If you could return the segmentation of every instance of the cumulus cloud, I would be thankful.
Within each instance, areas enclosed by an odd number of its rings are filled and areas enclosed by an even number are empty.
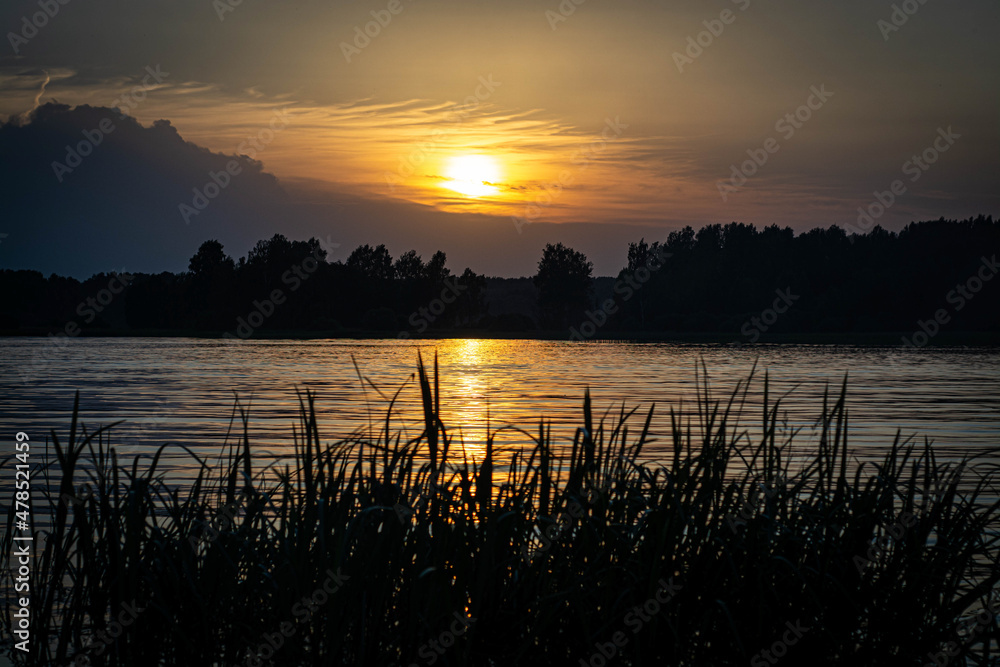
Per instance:
[[[184,140],[168,120],[160,120],[147,127],[111,108],[45,103],[26,116],[0,124],[0,177],[5,193],[5,233],[9,234],[0,260],[5,268],[29,268],[79,276],[125,263],[130,271],[184,270],[184,260],[201,241],[214,237],[242,248],[271,233],[279,226],[288,227],[283,214],[288,199],[275,177],[264,171],[261,163],[242,156],[215,153]],[[182,206],[192,207],[186,221]]]

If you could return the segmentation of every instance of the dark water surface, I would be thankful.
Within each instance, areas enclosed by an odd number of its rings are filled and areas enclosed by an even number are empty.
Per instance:
[[[21,429],[41,444],[52,429],[67,434],[74,392],[80,390],[83,421],[91,427],[124,419],[112,441],[124,452],[148,452],[164,442],[183,444],[214,460],[224,442],[236,396],[250,409],[250,438],[257,446],[278,456],[289,453],[298,409],[297,389],[316,393],[320,429],[325,441],[339,439],[360,429],[383,428],[387,401],[400,387],[398,427],[410,436],[417,435],[419,389],[412,377],[419,349],[430,363],[438,351],[445,424],[461,435],[471,456],[481,453],[486,426],[518,425],[534,432],[542,415],[553,422],[553,434],[566,443],[580,424],[583,391],[590,386],[598,412],[638,406],[644,414],[654,402],[658,408],[649,455],[663,454],[669,406],[694,415],[697,365],[704,359],[714,395],[723,400],[757,363],[757,380],[752,386],[744,421],[751,429],[758,424],[764,371],[770,373],[772,399],[790,393],[784,400],[790,427],[803,427],[801,440],[809,442],[826,387],[835,393],[847,373],[852,439],[856,453],[878,455],[901,428],[904,436],[930,437],[942,456],[992,449],[1000,459],[1000,349],[904,349],[799,345],[723,346],[609,342],[579,343],[524,340],[449,340],[412,342],[395,340],[243,341],[236,343],[202,339],[148,338],[75,339],[61,345],[39,338],[0,338],[0,414],[7,442]],[[166,464],[174,469],[191,468],[192,457],[172,446]],[[372,385],[363,388],[351,357]],[[519,438],[512,434],[500,440],[517,447]]]

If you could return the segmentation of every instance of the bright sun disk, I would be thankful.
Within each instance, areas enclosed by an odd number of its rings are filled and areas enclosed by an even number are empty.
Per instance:
[[[469,197],[475,198],[496,193],[500,190],[495,185],[500,179],[500,171],[498,163],[494,158],[484,155],[466,155],[453,157],[449,160],[445,175],[447,179],[444,183],[445,187]]]

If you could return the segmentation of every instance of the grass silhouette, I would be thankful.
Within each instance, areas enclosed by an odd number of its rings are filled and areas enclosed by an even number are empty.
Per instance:
[[[408,441],[392,426],[392,404],[378,429],[324,445],[320,437],[313,394],[302,393],[293,460],[262,471],[241,410],[242,435],[215,467],[203,461],[196,480],[180,489],[160,470],[161,447],[147,463],[119,461],[109,439],[115,425],[89,432],[81,424],[78,395],[67,438],[52,437],[56,461],[35,479],[35,513],[44,508],[31,579],[32,643],[28,654],[6,647],[16,664],[185,665],[594,665],[688,665],[767,664],[787,652],[787,664],[925,664],[954,644],[949,664],[994,664],[999,633],[994,613],[977,623],[961,621],[991,604],[1000,573],[996,499],[990,475],[974,475],[968,464],[937,462],[932,446],[896,439],[878,465],[853,463],[848,446],[847,381],[817,409],[817,439],[805,450],[784,430],[765,373],[759,423],[753,430],[740,424],[753,374],[721,403],[711,396],[703,368],[695,416],[684,418],[673,409],[663,462],[644,456],[652,417],[623,409],[596,416],[588,391],[571,443],[557,441],[544,419],[530,432],[532,447],[505,448],[500,440],[513,426],[490,431],[481,460],[469,460],[440,416],[439,373],[417,360],[424,429]],[[13,508],[1,543],[5,572],[15,569]],[[808,629],[791,645],[779,646],[792,626]],[[5,635],[11,637],[12,618],[3,614]],[[5,610],[14,604],[5,585]]]

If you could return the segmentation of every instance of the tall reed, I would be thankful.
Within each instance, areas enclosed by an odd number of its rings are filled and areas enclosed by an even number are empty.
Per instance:
[[[991,476],[973,476],[968,459],[957,465],[939,462],[932,446],[896,439],[879,465],[854,464],[848,444],[847,383],[817,406],[818,437],[804,446],[800,434],[785,431],[765,373],[758,426],[741,426],[752,375],[723,402],[713,399],[702,371],[696,413],[686,417],[672,409],[662,462],[648,452],[653,409],[642,417],[624,408],[598,415],[587,392],[573,440],[560,441],[544,419],[531,431],[519,431],[534,444],[514,450],[503,443],[511,427],[490,430],[481,460],[470,460],[442,419],[437,361],[432,372],[418,359],[417,378],[422,399],[422,432],[408,440],[391,424],[397,393],[379,429],[326,444],[319,433],[314,395],[301,394],[293,460],[262,472],[241,410],[242,433],[215,466],[204,460],[193,483],[178,488],[161,469],[162,446],[148,462],[120,462],[110,441],[114,428],[86,431],[75,404],[68,438],[51,437],[57,462],[44,475],[34,510],[49,510],[31,580],[32,642],[30,654],[9,650],[15,664],[63,664],[140,665],[599,665],[611,648],[619,665],[720,665],[753,662],[799,627],[786,664],[923,664],[955,642],[951,665],[995,662],[998,626],[994,615],[974,626],[960,620],[991,603],[1000,574],[996,500]],[[98,638],[129,605],[140,610],[110,644]],[[8,573],[12,561],[13,516],[0,543]],[[93,493],[78,496],[83,481]]]

